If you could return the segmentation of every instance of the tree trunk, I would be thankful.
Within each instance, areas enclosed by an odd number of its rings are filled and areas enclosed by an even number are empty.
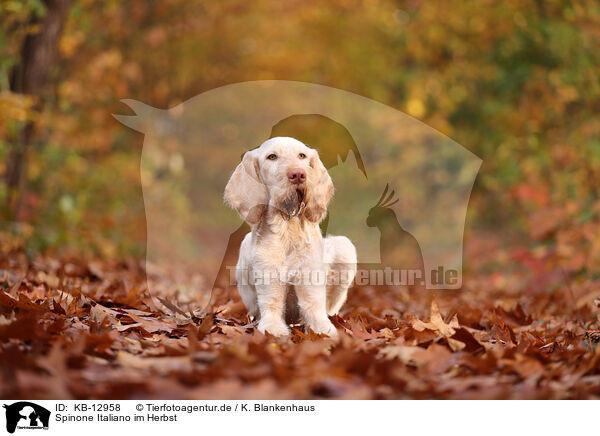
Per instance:
[[[12,92],[32,95],[37,98],[36,110],[40,110],[42,106],[43,92],[47,83],[48,73],[55,60],[58,43],[72,0],[44,0],[46,11],[45,15],[40,18],[34,17],[30,24],[39,24],[39,31],[26,37],[21,50],[19,60],[11,72],[10,87]],[[20,130],[19,134],[11,141],[12,147],[7,157],[6,176],[7,198],[7,208],[10,219],[19,220],[22,201],[24,196],[26,177],[26,164],[27,152],[33,136],[33,126],[31,122],[27,122]]]

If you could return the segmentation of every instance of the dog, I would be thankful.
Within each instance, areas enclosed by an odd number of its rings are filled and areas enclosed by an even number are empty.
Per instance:
[[[322,236],[319,224],[326,216],[328,204],[334,192],[333,183],[317,152],[298,140],[290,137],[275,137],[266,141],[259,147],[245,153],[226,185],[224,199],[249,225],[251,230],[242,241],[235,273],[239,293],[251,317],[258,321],[257,330],[278,337],[289,336],[289,324],[303,322],[316,333],[336,337],[338,332],[327,316],[337,314],[346,300],[348,291],[356,274],[357,262],[356,249],[350,240],[343,236]]]

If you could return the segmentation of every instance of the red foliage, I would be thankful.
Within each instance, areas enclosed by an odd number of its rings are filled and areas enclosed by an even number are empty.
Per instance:
[[[522,249],[505,252],[482,250],[489,254],[471,263],[478,272],[468,274],[462,291],[427,292],[364,287],[352,289],[342,314],[332,319],[341,336],[336,342],[295,325],[289,342],[259,334],[250,322],[234,287],[217,291],[206,311],[207,295],[199,290],[180,292],[168,275],[146,274],[137,261],[113,263],[40,257],[29,264],[20,253],[0,258],[0,364],[2,368],[0,395],[4,398],[59,399],[173,398],[178,399],[206,398],[271,399],[343,398],[366,399],[412,398],[594,398],[600,390],[599,339],[596,286],[555,275],[552,255],[539,256]],[[485,271],[496,255],[504,258],[503,273]],[[160,295],[149,295],[147,280],[160,290]]]

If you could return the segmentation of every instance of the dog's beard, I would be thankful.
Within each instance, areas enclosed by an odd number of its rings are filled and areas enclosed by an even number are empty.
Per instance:
[[[293,186],[287,193],[287,194],[280,203],[281,205],[280,209],[287,215],[291,217],[297,216],[301,214],[305,206],[306,187],[302,186]]]

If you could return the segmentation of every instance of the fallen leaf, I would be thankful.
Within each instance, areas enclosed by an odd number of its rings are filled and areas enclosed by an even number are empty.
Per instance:
[[[451,336],[455,334],[455,329],[460,327],[457,316],[455,314],[449,323],[445,323],[442,317],[436,300],[434,298],[431,303],[430,312],[430,318],[429,322],[424,322],[418,319],[412,319],[412,326],[415,330],[420,331],[427,329],[439,332],[442,336]]]

